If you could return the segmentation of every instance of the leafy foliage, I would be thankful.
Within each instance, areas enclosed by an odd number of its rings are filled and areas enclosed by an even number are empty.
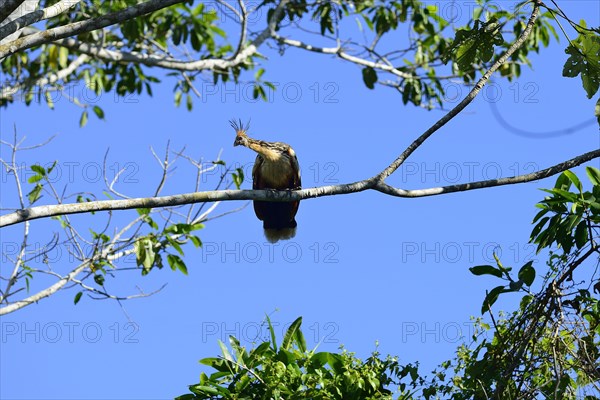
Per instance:
[[[581,33],[564,51],[570,56],[565,63],[563,70],[563,76],[568,77],[572,77],[581,76],[582,84],[588,98],[592,98],[597,93],[600,86],[600,36],[595,32],[591,31],[587,31]],[[585,21],[581,21],[580,25],[585,28]]]
[[[8,106],[20,93],[26,104],[44,101],[51,108],[55,107],[55,99],[62,94],[82,109],[79,125],[84,126],[92,114],[103,120],[105,113],[99,106],[87,104],[80,91],[89,91],[95,96],[112,91],[118,96],[152,95],[154,86],[164,77],[155,73],[157,62],[148,60],[170,60],[174,63],[158,67],[168,70],[166,76],[174,79],[174,103],[192,109],[194,95],[203,95],[194,85],[199,80],[207,80],[213,84],[241,81],[243,72],[254,70],[253,84],[252,98],[268,100],[267,91],[277,87],[263,77],[265,70],[260,52],[246,51],[261,30],[248,30],[240,37],[230,38],[230,32],[240,33],[237,24],[244,28],[240,11],[213,4],[195,1],[183,1],[154,12],[69,38],[43,44],[9,55],[0,61],[1,70],[8,84],[19,93],[14,94],[8,89],[0,98],[0,106]],[[368,0],[343,0],[339,2],[296,0],[286,3],[274,30],[292,38],[295,24],[304,29],[312,29],[315,23],[322,40],[345,44],[339,50],[359,59],[365,86],[372,89],[379,83],[396,88],[402,95],[403,103],[432,108],[434,104],[444,107],[445,81],[458,78],[469,84],[483,71],[499,58],[524,29],[531,10],[530,2],[522,2],[510,11],[490,0],[478,0],[469,19],[461,26],[446,17],[441,6],[414,0],[390,1]],[[584,22],[575,25],[561,11],[548,8],[536,21],[530,38],[500,68],[501,75],[510,80],[520,77],[522,65],[530,65],[529,55],[550,44],[551,38],[559,39],[555,27],[559,18],[566,20],[579,35],[565,50],[568,56],[562,75],[569,77],[581,76],[583,87],[590,98],[597,92],[600,80],[598,28],[587,29]],[[135,1],[98,2],[85,0],[65,12],[39,23],[39,29],[49,29],[121,12],[139,2]],[[280,1],[264,0],[245,15],[246,20],[261,21],[265,29]],[[345,20],[354,20],[365,43],[355,43],[342,36],[350,36]],[[224,64],[194,68],[180,67],[192,60],[228,61]],[[408,43],[386,40],[407,29],[411,32]],[[120,55],[115,58],[84,50],[89,48],[102,49],[107,54]],[[44,0],[39,6],[47,8],[57,0]],[[74,67],[61,78],[56,73]],[[281,53],[289,46],[278,42]],[[207,69],[212,73],[212,80],[202,71]],[[242,53],[248,55],[234,61]]]
[[[201,373],[200,382],[189,387],[192,393],[176,397],[179,400],[229,398],[276,399],[352,399],[389,398],[392,393],[391,387],[397,387],[397,392],[408,397],[417,385],[424,383],[418,374],[417,366],[411,365],[401,366],[395,357],[381,358],[377,351],[364,361],[358,359],[354,354],[344,350],[340,353],[322,352],[307,349],[305,340],[301,330],[301,316],[291,324],[284,336],[280,346],[277,345],[274,329],[267,316],[267,321],[271,338],[248,352],[233,335],[229,337],[230,351],[225,344],[219,341],[222,353],[220,357],[203,359],[199,362],[210,367],[216,371],[209,375]]]
[[[202,359],[201,363],[212,368],[216,372],[200,374],[200,382],[189,387],[190,393],[179,396],[177,400],[208,399],[376,399],[429,399],[446,398],[456,400],[479,399],[523,399],[546,398],[569,399],[584,398],[588,400],[600,399],[600,278],[596,273],[600,260],[600,203],[600,170],[587,166],[586,173],[592,185],[591,191],[584,191],[583,183],[573,172],[567,171],[559,176],[554,188],[545,191],[551,194],[536,205],[543,210],[535,217],[531,240],[541,249],[550,250],[545,272],[531,260],[520,267],[516,275],[495,256],[496,265],[479,265],[469,269],[476,276],[488,275],[506,282],[488,291],[483,303],[482,314],[489,314],[492,323],[486,323],[481,316],[475,319],[475,331],[470,342],[459,345],[454,359],[443,362],[428,376],[419,373],[418,364],[401,365],[394,356],[383,357],[376,351],[364,362],[342,348],[342,352],[319,352],[307,349],[301,330],[301,317],[292,324],[278,347],[273,328],[267,316],[271,338],[247,351],[233,335],[229,338],[231,350],[220,341],[221,357]],[[519,306],[514,312],[496,314],[491,310],[500,295],[508,292],[521,295]],[[586,260],[593,261],[594,255],[597,259],[586,269]],[[535,293],[533,285],[537,284],[541,287]],[[578,280],[573,275],[579,272]]]

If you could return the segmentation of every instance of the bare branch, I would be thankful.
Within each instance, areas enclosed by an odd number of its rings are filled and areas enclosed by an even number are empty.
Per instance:
[[[431,196],[478,189],[528,182],[543,179],[557,174],[596,158],[600,157],[600,150],[594,150],[548,168],[532,173],[510,177],[446,186],[426,189],[410,190],[397,189],[382,182],[379,182],[372,188],[386,194],[399,197],[405,197],[409,198]]]
[[[347,61],[349,61],[355,64],[369,67],[383,71],[388,72],[401,78],[414,78],[414,76],[399,70],[390,65],[375,62],[351,55],[343,51],[342,47],[319,47],[310,45],[298,40],[288,39],[274,33],[272,37],[280,43],[293,47],[301,48],[313,52],[335,55]]]
[[[38,301],[55,293],[69,282],[76,276],[88,267],[88,263],[86,262],[79,265],[68,274],[52,285],[25,299],[13,302],[4,307],[0,308],[0,315],[4,315],[15,311]]]

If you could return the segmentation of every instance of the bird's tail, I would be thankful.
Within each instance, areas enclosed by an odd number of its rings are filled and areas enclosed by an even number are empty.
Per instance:
[[[294,238],[296,234],[296,226],[291,227],[280,229],[273,229],[265,228],[264,233],[267,240],[271,243],[275,243],[281,240],[288,240]]]

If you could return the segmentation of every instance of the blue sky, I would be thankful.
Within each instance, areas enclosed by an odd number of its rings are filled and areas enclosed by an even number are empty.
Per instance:
[[[424,372],[452,356],[461,335],[471,335],[471,316],[478,315],[485,290],[496,285],[492,279],[472,277],[468,267],[493,262],[492,252],[500,252],[505,263],[517,267],[534,258],[540,268],[544,262],[527,242],[537,201],[544,197],[538,188],[553,186],[554,177],[545,181],[427,198],[401,199],[370,192],[302,201],[297,218],[299,231],[293,240],[272,246],[265,239],[251,206],[206,224],[200,234],[204,249],[185,248],[189,277],[165,268],[146,277],[127,272],[108,282],[117,294],[134,294],[138,286],[149,292],[167,283],[163,291],[148,298],[123,302],[130,321],[116,302],[84,298],[74,307],[75,290],[64,291],[1,319],[0,358],[0,398],[5,399],[161,399],[183,394],[204,369],[197,360],[219,354],[218,340],[233,334],[249,346],[267,334],[263,315],[270,314],[279,333],[300,314],[308,344],[332,352],[342,345],[366,358],[379,342],[379,351],[399,356],[402,362],[420,361]],[[112,92],[96,98],[80,84],[73,92],[105,108],[106,122],[92,117],[85,129],[78,128],[79,110],[64,97],[55,100],[55,111],[41,105],[16,104],[0,112],[2,140],[11,140],[13,128],[32,145],[58,135],[48,146],[22,154],[21,162],[46,164],[58,160],[57,186],[68,184],[68,191],[89,191],[101,196],[102,183],[98,176],[106,150],[110,147],[108,169],[126,168],[116,188],[131,196],[151,196],[161,176],[149,147],[163,155],[168,140],[173,150],[186,146],[187,155],[210,163],[221,152],[226,163],[249,169],[255,154],[244,148],[233,148],[234,133],[227,121],[232,118],[252,119],[251,136],[265,140],[290,142],[301,161],[303,187],[351,182],[372,176],[387,166],[411,141],[444,114],[401,104],[401,96],[386,88],[367,89],[362,82],[360,68],[329,57],[289,49],[283,57],[266,47],[265,78],[279,85],[268,102],[252,101],[248,86],[198,84],[205,97],[196,100],[192,111],[174,107],[170,80],[156,89],[154,96],[115,97]],[[524,67],[521,79],[511,83],[498,79],[474,103],[426,142],[387,182],[405,188],[430,187],[532,172],[599,147],[598,128],[592,125],[572,134],[555,137],[519,136],[501,127],[491,112],[491,100],[508,122],[525,130],[542,133],[571,126],[591,118],[595,101],[586,99],[580,80],[561,77],[566,39],[560,42],[532,57],[533,70]],[[573,20],[587,19],[589,26],[599,26],[600,5],[592,0],[560,3]],[[180,159],[162,194],[173,194],[193,191],[193,169]],[[59,228],[55,221],[32,221],[32,243],[45,243]],[[21,239],[22,227],[14,226],[0,231],[3,252],[10,252]],[[2,172],[1,207],[13,207],[16,199],[12,178]],[[103,215],[72,217],[85,235],[89,226],[102,227]],[[58,270],[71,266],[67,250],[54,253],[53,266]],[[116,225],[134,217],[136,212],[125,211],[115,214]],[[213,189],[219,177],[208,173],[201,188]],[[240,202],[219,205],[214,215],[243,206]],[[517,297],[500,298],[498,308],[510,309]],[[468,90],[455,86],[457,99],[448,103],[451,108]],[[12,267],[2,258],[2,271]],[[248,176],[242,187],[252,187]]]

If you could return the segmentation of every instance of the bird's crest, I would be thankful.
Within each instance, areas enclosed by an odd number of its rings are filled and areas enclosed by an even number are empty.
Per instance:
[[[250,120],[244,125],[241,119],[237,119],[239,120],[237,122],[235,119],[231,119],[233,120],[230,120],[230,124],[237,134],[247,134],[245,133],[249,130],[250,124]]]

